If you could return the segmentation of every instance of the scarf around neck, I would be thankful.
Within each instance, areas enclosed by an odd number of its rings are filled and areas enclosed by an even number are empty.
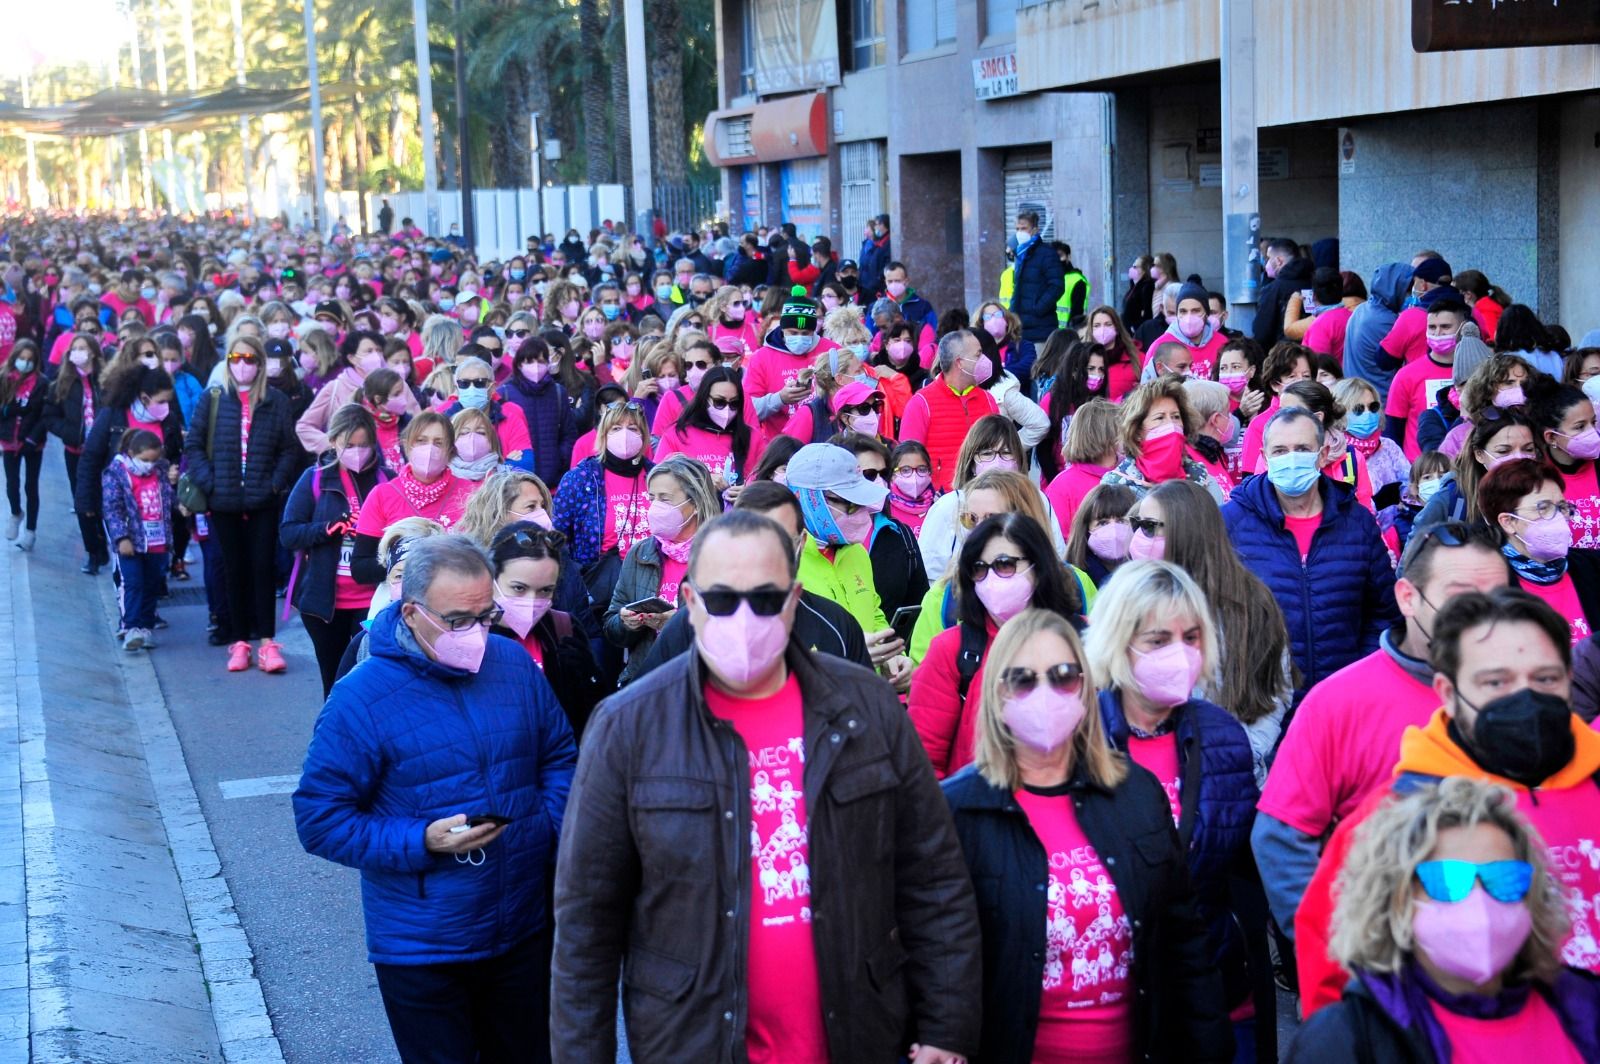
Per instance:
[[[1519,577],[1542,586],[1554,584],[1566,574],[1568,560],[1565,556],[1545,562],[1538,561],[1527,557],[1518,552],[1514,546],[1508,542],[1502,545],[1501,551]]]
[[[401,492],[412,509],[419,514],[438,503],[455,479],[451,470],[447,470],[432,483],[424,484],[417,479],[412,468],[408,465],[402,469],[397,479]]]

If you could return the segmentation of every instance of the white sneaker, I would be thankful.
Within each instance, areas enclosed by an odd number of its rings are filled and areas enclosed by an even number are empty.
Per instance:
[[[132,628],[127,631],[122,644],[124,651],[132,653],[145,647],[143,630],[138,628]]]
[[[18,514],[13,514],[9,516],[6,532],[6,540],[17,540],[22,521],[22,516]]]
[[[23,530],[21,533],[16,545],[20,550],[27,551],[31,551],[35,545],[36,539],[36,532],[33,530]]]
[[[141,628],[139,631],[144,649],[153,649],[157,645],[154,638],[152,630],[147,628]]]

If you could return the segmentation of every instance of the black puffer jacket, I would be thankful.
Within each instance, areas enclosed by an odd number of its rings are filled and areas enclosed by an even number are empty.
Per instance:
[[[129,426],[129,407],[116,407],[98,411],[84,446],[74,492],[75,498],[74,506],[78,513],[90,515],[99,513],[101,508],[101,475],[118,452],[122,436]],[[176,401],[170,404],[168,416],[162,424],[163,456],[170,463],[177,464],[183,454],[183,437],[182,416]]]
[[[65,398],[58,402],[55,383],[51,383],[43,414],[44,424],[49,433],[58,436],[69,449],[79,450],[84,446],[89,428],[84,419],[84,386],[86,379],[91,387],[95,411],[100,410],[101,394],[98,384],[91,379],[75,375],[77,379],[71,380]]]
[[[184,449],[188,473],[206,494],[210,510],[235,513],[268,508],[289,491],[296,471],[299,447],[287,398],[274,388],[265,389],[251,416],[247,461],[240,462],[241,410],[239,395],[231,388],[222,388],[217,405],[217,424],[210,457],[207,453],[207,439],[212,407],[209,390],[198,399]]]

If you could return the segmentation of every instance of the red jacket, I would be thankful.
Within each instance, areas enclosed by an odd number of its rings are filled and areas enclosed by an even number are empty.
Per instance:
[[[960,697],[957,661],[961,640],[961,627],[958,623],[934,637],[925,656],[913,676],[908,702],[910,719],[927,753],[938,778],[946,778],[972,762],[974,757],[976,720],[983,680],[982,663],[973,677],[965,702]],[[997,630],[991,622],[986,627],[985,662]]]
[[[962,395],[955,395],[942,375],[932,380],[907,403],[900,427],[900,440],[921,442],[928,449],[932,463],[932,484],[940,493],[951,490],[956,474],[959,451],[972,425],[983,417],[999,412],[998,404],[990,393],[975,386]]]

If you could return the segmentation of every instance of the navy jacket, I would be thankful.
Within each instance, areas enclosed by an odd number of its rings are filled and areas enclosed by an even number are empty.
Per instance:
[[[1018,252],[1014,268],[1014,286],[1011,309],[1021,319],[1021,338],[1028,341],[1043,342],[1057,327],[1057,305],[1064,292],[1064,269],[1056,250],[1037,236]]]
[[[1240,1001],[1245,981],[1243,939],[1229,909],[1229,874],[1239,860],[1250,860],[1249,840],[1259,793],[1252,769],[1252,750],[1242,725],[1222,708],[1203,699],[1193,699],[1174,710],[1176,742],[1181,774],[1179,836],[1203,919],[1207,922],[1211,963],[1222,968],[1229,987],[1228,1003]],[[1126,754],[1130,735],[1119,690],[1104,689],[1099,692],[1099,709],[1111,747]]]
[[[336,683],[316,722],[293,805],[300,842],[308,852],[360,870],[369,959],[373,963],[412,965],[464,962],[498,956],[547,926],[549,891],[559,833],[577,756],[570,726],[548,683],[521,645],[492,634],[477,674],[442,665],[423,655],[401,618],[398,602],[377,615],[368,632],[370,655]],[[513,822],[474,864],[425,849],[426,825],[458,813],[502,815]]]
[[[511,402],[520,407],[525,415],[533,448],[533,470],[552,492],[568,467],[568,458],[578,437],[575,414],[564,387],[549,377],[537,384],[531,383],[517,372],[500,387],[498,398],[503,402]]]
[[[206,494],[210,510],[237,513],[268,508],[289,491],[302,448],[294,432],[287,398],[276,389],[266,388],[252,415],[246,459],[241,461],[242,408],[239,395],[231,388],[223,388],[217,407],[217,424],[210,457],[206,453],[211,404],[205,393],[197,403],[183,450],[188,473]]]
[[[325,621],[332,621],[335,605],[338,568],[344,537],[328,535],[327,528],[332,523],[348,520],[353,510],[337,466],[313,466],[301,474],[285,505],[280,528],[280,542],[283,548],[297,554],[289,592],[290,601],[298,611]],[[388,479],[387,471],[377,466],[353,476],[358,491],[364,493]]]
[[[1133,931],[1133,1060],[1157,1062],[1223,1062],[1233,1058],[1233,1040],[1220,978],[1207,957],[1205,930],[1183,861],[1165,793],[1151,773],[1132,765],[1126,779],[1113,790],[1103,789],[1078,772],[1067,786],[1080,827],[1107,868]],[[983,948],[982,1035],[977,1060],[992,1064],[1027,1064],[1032,1058],[1041,999],[1046,946],[1049,858],[1012,792],[992,786],[970,765],[942,783],[977,896]]]
[[[122,435],[129,426],[129,410],[126,406],[99,410],[85,442],[79,462],[77,481],[74,487],[74,506],[78,513],[93,514],[100,512],[101,492],[101,476],[118,452]],[[183,422],[177,405],[173,404],[162,426],[164,459],[176,465],[181,459],[183,451]]]
[[[1304,565],[1292,533],[1286,527],[1282,507],[1266,475],[1257,475],[1236,488],[1222,511],[1232,544],[1246,566],[1264,580],[1285,614],[1293,659],[1302,674],[1297,694],[1378,647],[1379,635],[1399,619],[1393,588],[1395,577],[1388,551],[1380,538],[1374,516],[1356,501],[1351,487],[1320,476],[1318,488],[1323,498],[1324,512]]]

